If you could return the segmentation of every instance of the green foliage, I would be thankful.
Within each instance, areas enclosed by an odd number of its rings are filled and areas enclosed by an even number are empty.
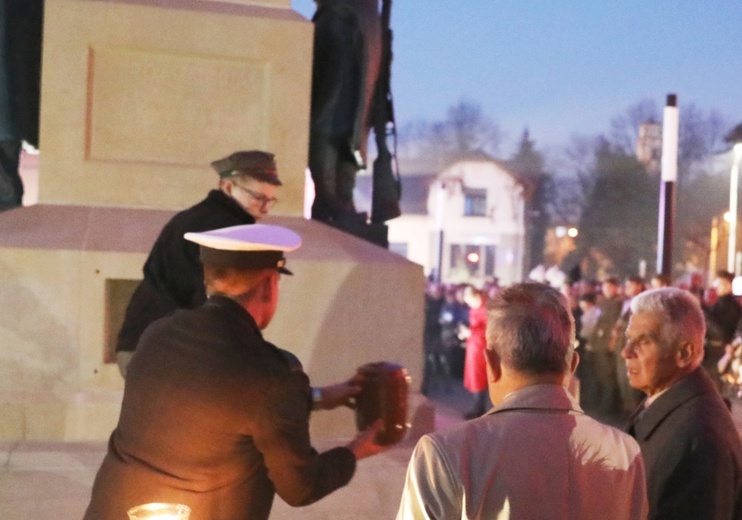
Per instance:
[[[595,164],[592,172],[594,181],[590,195],[586,200],[579,226],[580,232],[577,243],[579,257],[593,260],[586,275],[593,276],[611,273],[624,276],[637,273],[640,260],[644,260],[651,265],[656,255],[659,185],[656,178],[650,177],[643,166],[634,157],[612,147],[603,139],[595,153]]]
[[[546,233],[550,222],[549,208],[554,192],[551,176],[544,172],[544,156],[536,150],[534,141],[530,138],[528,130],[525,130],[516,152],[507,164],[510,170],[521,178],[527,186],[526,211],[526,251],[525,266],[529,270],[544,262],[544,250]]]

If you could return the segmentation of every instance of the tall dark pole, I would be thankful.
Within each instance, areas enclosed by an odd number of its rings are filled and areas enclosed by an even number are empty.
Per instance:
[[[674,224],[675,202],[675,185],[677,178],[678,137],[679,121],[677,102],[677,95],[668,93],[663,120],[662,156],[661,163],[661,181],[659,207],[657,262],[657,272],[671,277],[672,271],[673,228]]]

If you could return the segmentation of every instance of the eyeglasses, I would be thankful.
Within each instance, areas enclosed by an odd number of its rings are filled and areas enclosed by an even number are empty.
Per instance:
[[[245,192],[257,202],[260,206],[264,206],[270,209],[278,202],[278,199],[274,197],[268,197],[263,194],[250,189],[243,186],[233,181],[233,185]]]

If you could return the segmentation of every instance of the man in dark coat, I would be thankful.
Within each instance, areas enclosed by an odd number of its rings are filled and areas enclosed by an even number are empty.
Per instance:
[[[220,176],[218,189],[212,190],[203,201],[176,214],[162,230],[153,247],[143,268],[143,279],[135,291],[127,308],[123,324],[117,339],[116,349],[119,366],[124,376],[129,361],[143,332],[150,323],[178,309],[193,309],[205,302],[206,296],[203,281],[203,270],[198,255],[198,245],[183,239],[185,232],[197,232],[226,227],[254,223],[266,215],[276,201],[275,194],[280,184],[273,155],[262,151],[235,152],[224,159],[212,162],[212,166]]]
[[[109,441],[109,450],[97,475],[85,520],[121,520],[133,506],[156,502],[176,503],[190,506],[194,520],[258,520],[268,518],[275,492],[291,506],[309,505],[348,483],[354,473],[357,461],[384,449],[373,441],[380,424],[358,435],[351,443],[319,454],[310,444],[308,426],[311,407],[327,409],[345,404],[360,391],[354,380],[312,391],[297,359],[262,339],[261,331],[273,318],[277,306],[279,271],[286,274],[284,252],[298,247],[301,239],[290,230],[278,226],[250,225],[203,233],[189,233],[186,237],[200,243],[209,300],[197,309],[181,310],[152,324],[145,333],[129,367],[119,422]],[[229,240],[229,247],[246,250],[223,251],[224,242],[214,242],[214,237]]]
[[[732,283],[735,275],[727,271],[717,271],[715,280],[716,300],[712,303],[704,303],[704,309],[706,317],[707,330],[703,365],[716,384],[717,388],[721,388],[721,381],[717,366],[718,362],[724,354],[726,346],[732,342],[742,318],[742,309],[732,291]]]
[[[729,520],[742,518],[742,446],[729,412],[710,378],[700,366],[703,357],[704,317],[698,301],[690,292],[675,288],[663,288],[645,292],[633,298],[631,304],[632,315],[626,332],[627,342],[622,352],[631,386],[645,392],[647,397],[630,419],[628,430],[639,442],[646,467],[650,519]]]

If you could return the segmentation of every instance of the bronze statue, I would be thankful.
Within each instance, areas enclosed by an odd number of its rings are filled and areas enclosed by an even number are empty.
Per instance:
[[[38,148],[43,11],[44,5],[43,0],[4,0],[0,6],[0,210],[18,206],[22,203],[23,185],[18,171],[22,140]]]
[[[313,19],[315,25],[309,160],[309,165],[315,185],[315,199],[312,210],[312,218],[332,222],[339,222],[359,219],[352,199],[356,173],[366,165],[368,135],[371,128],[375,129],[379,156],[374,165],[374,175],[383,171],[380,183],[374,178],[374,198],[377,209],[372,208],[372,222],[382,222],[399,215],[399,182],[395,178],[391,164],[392,156],[386,145],[387,125],[393,122],[389,89],[389,67],[391,59],[391,35],[388,29],[390,0],[384,0],[384,7],[380,16],[377,0],[317,0],[318,9]]]

